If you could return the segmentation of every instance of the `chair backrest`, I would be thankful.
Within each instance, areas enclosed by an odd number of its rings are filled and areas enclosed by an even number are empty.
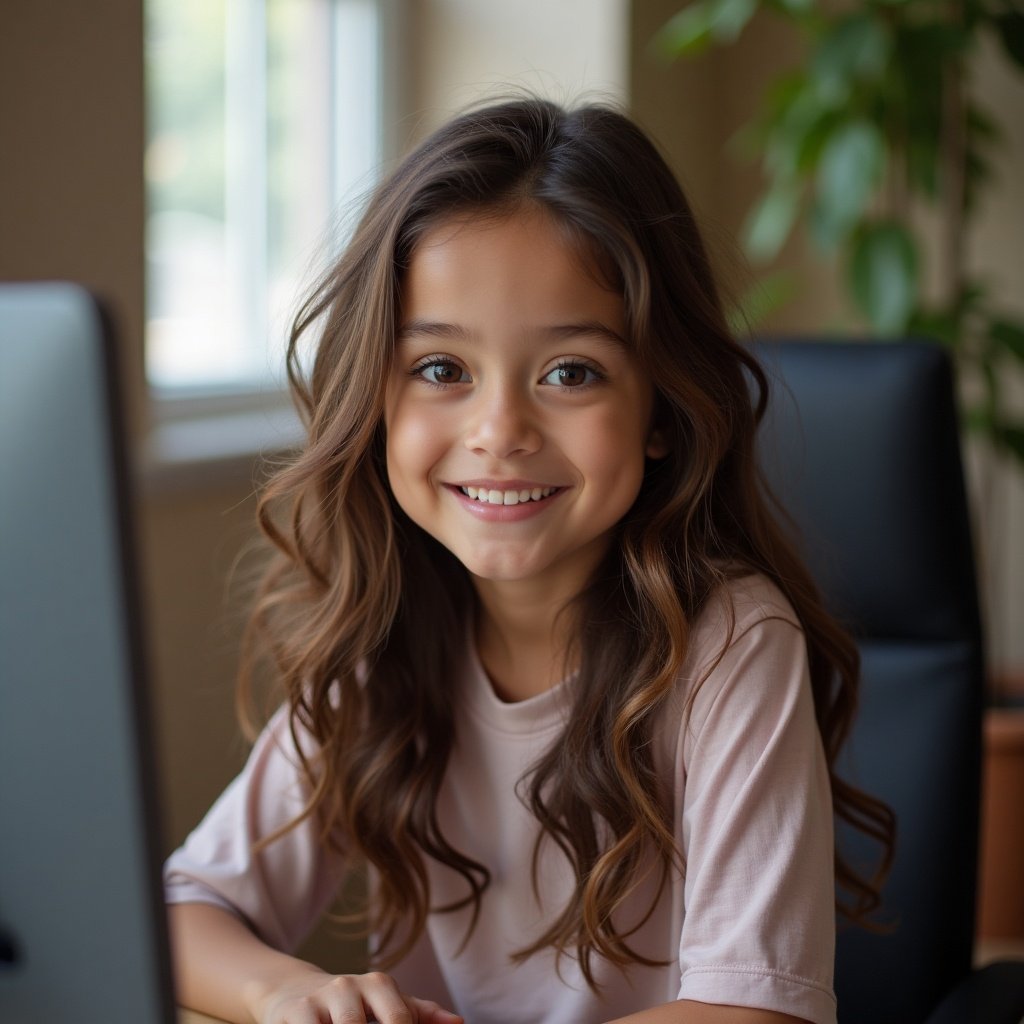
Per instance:
[[[897,815],[897,852],[878,921],[894,926],[883,935],[841,926],[837,945],[836,982],[840,1024],[917,1024],[971,965],[975,912],[983,672],[978,607],[950,363],[943,349],[925,343],[761,342],[756,349],[775,386],[760,442],[760,458],[770,485],[798,528],[798,542],[832,610],[855,634],[862,656],[862,706],[840,770],[845,779],[888,802]],[[871,865],[874,849],[858,835],[840,828],[837,842],[856,865]]]

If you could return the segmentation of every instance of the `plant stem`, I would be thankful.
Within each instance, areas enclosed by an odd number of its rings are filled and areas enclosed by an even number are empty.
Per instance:
[[[890,80],[891,84],[883,99],[885,112],[883,116],[889,147],[889,160],[886,214],[890,220],[904,222],[910,217],[910,189],[908,158],[907,99],[902,93],[907,86],[903,73],[898,73]],[[898,37],[900,16],[895,9],[884,9],[881,15],[888,23],[889,30],[894,38]],[[892,96],[894,85],[898,96]]]
[[[942,251],[941,282],[943,305],[950,309],[960,298],[963,292],[965,273],[966,147],[966,108],[964,59],[961,55],[950,59],[945,69],[943,96],[941,207],[944,230]],[[964,23],[963,0],[950,0],[951,23],[960,29]]]

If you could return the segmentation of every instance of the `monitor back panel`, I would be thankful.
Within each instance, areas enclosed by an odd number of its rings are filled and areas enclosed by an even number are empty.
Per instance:
[[[111,338],[96,304],[86,292],[70,285],[0,285],[0,948],[0,1019],[6,1024],[73,1021],[170,1022],[173,1016],[162,902],[160,898],[152,751],[148,738],[130,524]]]

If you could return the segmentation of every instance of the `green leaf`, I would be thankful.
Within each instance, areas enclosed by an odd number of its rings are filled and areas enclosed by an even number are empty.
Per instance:
[[[916,299],[918,286],[918,260],[914,242],[905,228],[892,222],[873,225],[859,234],[854,241],[849,268],[851,291],[858,305],[881,336],[905,332]]]
[[[756,12],[758,4],[757,0],[714,0],[715,10],[712,19],[712,33],[717,43],[730,43],[736,40]]]
[[[809,13],[815,6],[817,0],[776,0],[777,6],[787,13],[794,15],[801,15]]]
[[[802,189],[798,183],[793,181],[777,182],[761,199],[751,212],[743,229],[744,247],[752,259],[769,263],[776,256],[792,230],[798,213]]]
[[[657,34],[654,41],[656,49],[664,55],[670,57],[696,54],[707,48],[712,43],[727,44],[735,41],[757,10],[759,0],[700,0],[686,7],[670,19]]]
[[[789,178],[815,164],[823,139],[827,137],[825,129],[833,124],[837,117],[832,107],[815,88],[812,80],[804,79],[801,85],[793,87],[780,99],[769,130],[766,134],[764,163],[767,170],[776,178]]]
[[[654,39],[654,44],[657,51],[667,58],[695,54],[706,48],[711,40],[711,25],[712,3],[700,1],[689,5],[675,15],[659,30]]]
[[[839,124],[843,121],[843,116],[833,111],[826,111],[806,132],[798,145],[796,153],[796,169],[802,176],[811,177],[819,166],[824,148]]]
[[[799,104],[800,97],[808,91],[806,73],[802,71],[782,73],[769,84],[761,104],[761,109],[757,116],[739,128],[732,142],[734,148],[749,159],[755,159],[761,157],[773,136],[792,114],[793,107]]]
[[[849,83],[854,80],[874,80],[881,76],[886,68],[892,46],[891,35],[882,19],[866,12],[859,12],[839,19],[823,37],[811,64],[813,76],[823,85],[827,83],[828,88],[848,91]]]
[[[810,204],[806,217],[808,233],[815,244],[820,250],[827,253],[837,248],[843,240],[834,223],[830,220],[819,202],[815,201]]]
[[[944,311],[919,311],[912,316],[907,326],[907,333],[912,336],[931,339],[949,347],[955,347],[958,337],[960,328],[959,321],[955,314]]]
[[[1024,324],[1003,319],[994,319],[989,326],[988,337],[992,342],[1012,355],[1017,359],[1024,363]]]
[[[775,123],[786,113],[802,94],[814,88],[805,70],[800,69],[794,71],[782,73],[768,85],[764,101],[769,123]]]
[[[994,19],[1003,47],[1010,58],[1020,67],[1024,68],[1024,12],[1018,11],[1009,11]]]
[[[912,315],[907,328],[909,334],[933,339],[957,351],[963,355],[973,334],[968,335],[966,322],[977,314],[984,316],[982,309],[987,298],[986,288],[977,281],[968,280],[963,285],[959,294],[950,304],[939,307],[918,308]]]
[[[960,293],[955,300],[955,306],[956,314],[962,318],[966,315],[980,309],[988,298],[988,286],[977,280],[968,280],[962,287]]]
[[[885,142],[877,126],[866,120],[856,120],[847,123],[831,134],[821,152],[817,178],[817,194],[823,229],[835,239],[843,237],[861,216],[881,178],[885,157]]]

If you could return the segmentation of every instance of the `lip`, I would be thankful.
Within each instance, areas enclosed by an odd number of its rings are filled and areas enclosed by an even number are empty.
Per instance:
[[[491,480],[480,480],[454,484],[444,484],[445,488],[466,511],[478,519],[485,522],[510,523],[519,522],[530,519],[547,511],[568,488],[560,487],[547,497],[537,501],[520,502],[514,505],[500,505],[483,502],[471,498],[459,488],[468,486],[499,490],[524,490],[529,488],[555,485],[543,485],[539,483],[520,480],[497,481]]]
[[[477,478],[475,479],[452,482],[447,485],[458,488],[467,487],[485,488],[489,490],[531,490],[538,487],[543,488],[552,487],[562,489],[563,485],[554,484],[520,478],[502,480],[490,478]]]

